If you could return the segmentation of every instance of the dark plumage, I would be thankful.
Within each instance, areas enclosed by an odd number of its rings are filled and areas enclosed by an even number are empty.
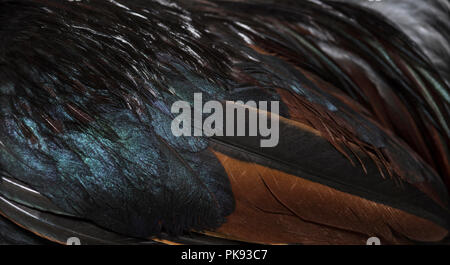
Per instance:
[[[224,243],[212,237],[263,243],[363,244],[369,236],[376,235],[386,243],[402,243],[440,241],[447,236],[450,223],[448,189],[450,185],[449,151],[449,101],[448,76],[442,74],[442,64],[430,60],[427,45],[417,44],[399,27],[380,14],[347,1],[245,1],[153,1],[143,0],[91,1],[0,0],[0,175],[0,214],[44,238],[63,243],[67,235],[76,234],[89,243],[135,243],[158,237],[186,243]],[[280,101],[280,142],[275,148],[259,148],[259,137],[175,137],[170,129],[172,119],[171,106],[177,100],[193,101],[193,94],[202,92],[205,100]],[[448,20],[436,17],[430,25],[449,30]]]

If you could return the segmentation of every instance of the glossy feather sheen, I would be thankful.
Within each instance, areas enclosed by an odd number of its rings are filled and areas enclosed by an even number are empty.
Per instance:
[[[0,173],[13,181],[23,183],[27,189],[13,189],[11,185],[0,185],[0,195],[33,211],[41,210],[79,218],[100,228],[130,237],[151,238],[165,234],[180,236],[192,231],[207,231],[207,235],[260,243],[364,244],[368,236],[378,236],[388,243],[409,243],[417,241],[438,241],[447,236],[450,221],[448,207],[449,168],[448,140],[449,98],[446,77],[427,57],[426,45],[418,46],[383,16],[353,4],[330,1],[283,1],[276,5],[268,1],[90,1],[0,0]],[[177,99],[192,102],[194,93],[203,93],[203,100],[280,101],[280,144],[273,148],[259,148],[259,137],[174,137],[170,128],[172,119],[171,106]],[[56,235],[59,219],[44,229],[40,222],[29,222],[12,209],[0,209],[4,215],[38,234]],[[94,229],[89,237],[100,239],[103,232]],[[28,188],[39,192],[39,196],[29,195]],[[38,196],[46,197],[53,204],[46,209],[47,202]]]
[[[1,233],[0,236],[0,245],[38,245],[47,244],[50,243],[46,240],[36,236],[32,233],[18,226],[12,222],[2,216],[0,218],[0,229]]]

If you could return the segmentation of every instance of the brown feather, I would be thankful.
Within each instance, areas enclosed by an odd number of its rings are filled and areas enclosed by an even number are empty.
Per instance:
[[[257,164],[240,161],[215,150],[215,154],[226,170],[230,180],[236,201],[236,211],[227,218],[227,222],[215,232],[225,237],[246,241],[265,243],[340,244],[364,244],[369,237],[375,235],[381,237],[383,243],[411,243],[411,241],[437,241],[442,239],[448,234],[447,230],[429,221],[402,211],[349,194],[334,189],[305,179]]]

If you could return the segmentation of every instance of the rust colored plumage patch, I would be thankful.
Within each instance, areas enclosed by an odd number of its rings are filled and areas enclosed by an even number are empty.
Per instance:
[[[222,236],[245,241],[274,244],[283,243],[322,244],[364,244],[369,236],[379,236],[384,244],[406,244],[415,241],[438,241],[442,239],[448,234],[447,230],[432,222],[397,209],[361,198],[308,180],[257,164],[237,160],[220,152],[214,152],[229,176],[236,202],[236,211],[228,217],[228,221],[215,232]]]

